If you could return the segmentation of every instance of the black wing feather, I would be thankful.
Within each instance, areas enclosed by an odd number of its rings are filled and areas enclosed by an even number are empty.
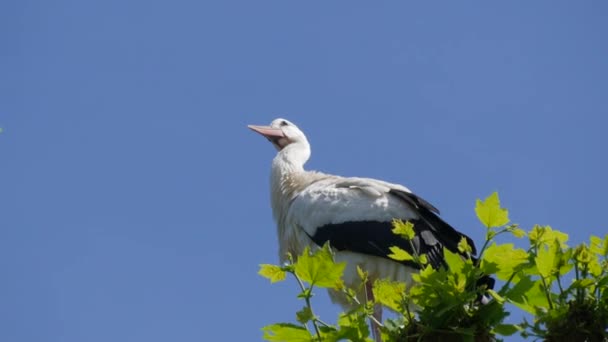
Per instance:
[[[459,232],[440,218],[438,215],[439,211],[433,206],[431,204],[415,194],[393,189],[388,192],[402,199],[406,198],[410,198],[409,203],[413,202],[418,204],[415,207],[422,220],[426,222],[429,227],[433,230],[437,237],[444,245],[448,249],[453,252],[458,253],[457,245],[463,236],[472,249],[473,255],[476,255],[476,248],[472,239],[466,235]]]
[[[392,222],[380,221],[352,221],[335,224],[328,224],[318,228],[313,236],[308,235],[317,245],[321,246],[327,242],[335,249],[341,251],[349,251],[381,257],[393,260],[387,256],[391,254],[390,247],[396,246],[412,254],[426,254],[429,261],[433,268],[438,268],[445,265],[443,254],[444,247],[453,252],[466,256],[458,251],[457,245],[462,237],[466,238],[475,253],[475,247],[473,241],[467,236],[457,231],[436,215],[433,211],[438,212],[432,205],[413,194],[391,189],[390,193],[412,205],[416,208],[420,216],[419,220],[408,220],[413,224],[416,235],[413,240],[414,250],[410,242],[393,233]],[[412,261],[402,261],[403,264],[415,268],[420,267]]]

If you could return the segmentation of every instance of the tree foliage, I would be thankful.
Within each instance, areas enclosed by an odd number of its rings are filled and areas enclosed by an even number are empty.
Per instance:
[[[547,226],[536,225],[527,231],[510,222],[507,210],[501,207],[498,194],[494,193],[484,200],[477,200],[475,211],[485,230],[485,241],[477,259],[467,258],[444,249],[446,268],[434,269],[428,264],[425,255],[412,255],[400,248],[393,247],[389,256],[396,260],[417,262],[422,270],[412,276],[412,283],[408,285],[380,278],[373,283],[374,303],[357,297],[360,289],[347,288],[341,279],[346,264],[334,262],[330,246],[326,245],[313,251],[307,249],[285,266],[262,264],[259,274],[274,282],[285,280],[288,274],[295,278],[300,288],[299,298],[305,301],[304,308],[296,313],[296,323],[276,323],[263,328],[263,337],[268,341],[371,341],[367,319],[373,320],[373,306],[377,303],[397,313],[397,317],[380,322],[383,341],[490,341],[518,333],[523,336],[548,341],[608,341],[608,234],[604,237],[591,236],[589,242],[573,247],[568,247],[568,235]],[[353,304],[352,309],[341,314],[335,324],[327,324],[314,314],[311,302],[314,287],[327,288],[342,292]],[[414,232],[412,223],[395,220],[393,224],[395,234],[411,242]],[[527,312],[532,317],[517,324],[507,324],[504,319],[511,314],[505,305]],[[519,239],[528,238],[522,249],[510,243],[498,243],[495,238],[504,234],[510,234]],[[486,287],[481,280],[489,275],[501,281],[500,289],[494,290]],[[463,238],[458,247],[461,252],[470,252],[471,248]],[[358,268],[358,273],[363,285],[368,280],[366,271]]]

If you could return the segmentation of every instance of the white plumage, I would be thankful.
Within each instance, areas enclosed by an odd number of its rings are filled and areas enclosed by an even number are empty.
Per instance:
[[[347,178],[304,170],[304,165],[310,156],[310,146],[304,134],[292,123],[284,119],[276,119],[268,126],[248,126],[253,130],[263,135],[274,145],[278,152],[272,163],[271,182],[271,203],[279,240],[279,258],[284,262],[288,252],[295,256],[300,255],[305,246],[318,246],[328,241],[334,250],[336,261],[347,261],[344,282],[351,287],[358,285],[359,279],[356,270],[357,265],[367,271],[371,280],[382,278],[408,282],[415,265],[397,262],[387,257],[389,247],[396,245],[411,251],[410,244],[390,232],[392,219],[408,220],[413,221],[417,235],[414,241],[417,252],[428,254],[434,267],[439,267],[443,261],[442,251],[444,247],[457,252],[456,244],[464,237],[474,246],[469,238],[455,230],[437,216],[438,210],[403,186],[369,178]],[[330,292],[333,301],[346,305],[343,297]]]

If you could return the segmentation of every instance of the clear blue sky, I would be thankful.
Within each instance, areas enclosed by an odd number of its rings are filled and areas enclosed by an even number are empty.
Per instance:
[[[568,232],[575,243],[608,230],[605,214],[608,166],[608,58],[606,2],[521,1],[496,3],[455,1],[430,5],[422,2],[164,1],[1,1],[0,5],[0,128],[0,273],[0,340],[13,342],[164,341],[260,341],[260,327],[276,321],[294,321],[294,313],[300,306],[294,281],[272,285],[257,275],[258,264],[277,262],[276,236],[268,199],[269,164],[275,152],[269,143],[246,128],[246,124],[266,124],[279,115],[295,122],[308,134],[314,153],[307,167],[342,175],[374,177],[405,184],[440,208],[445,219],[480,242],[484,233],[473,212],[474,200],[498,190],[514,221],[527,227],[540,222]],[[321,292],[314,302],[323,319],[332,320],[337,310]]]

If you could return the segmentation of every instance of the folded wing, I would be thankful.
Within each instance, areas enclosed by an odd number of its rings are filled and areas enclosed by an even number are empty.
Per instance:
[[[457,246],[463,236],[475,250],[473,241],[467,236],[457,231],[438,216],[439,211],[429,203],[402,186],[372,179],[331,177],[310,184],[293,199],[288,212],[288,220],[305,231],[315,244],[322,245],[327,242],[337,251],[348,251],[387,258],[390,253],[390,247],[397,246],[411,253],[426,254],[431,265],[435,268],[444,265],[443,252],[444,247],[455,253],[459,253]],[[416,234],[413,244],[392,233],[392,219],[399,219],[413,223]],[[413,267],[418,266],[406,260],[403,264]]]

